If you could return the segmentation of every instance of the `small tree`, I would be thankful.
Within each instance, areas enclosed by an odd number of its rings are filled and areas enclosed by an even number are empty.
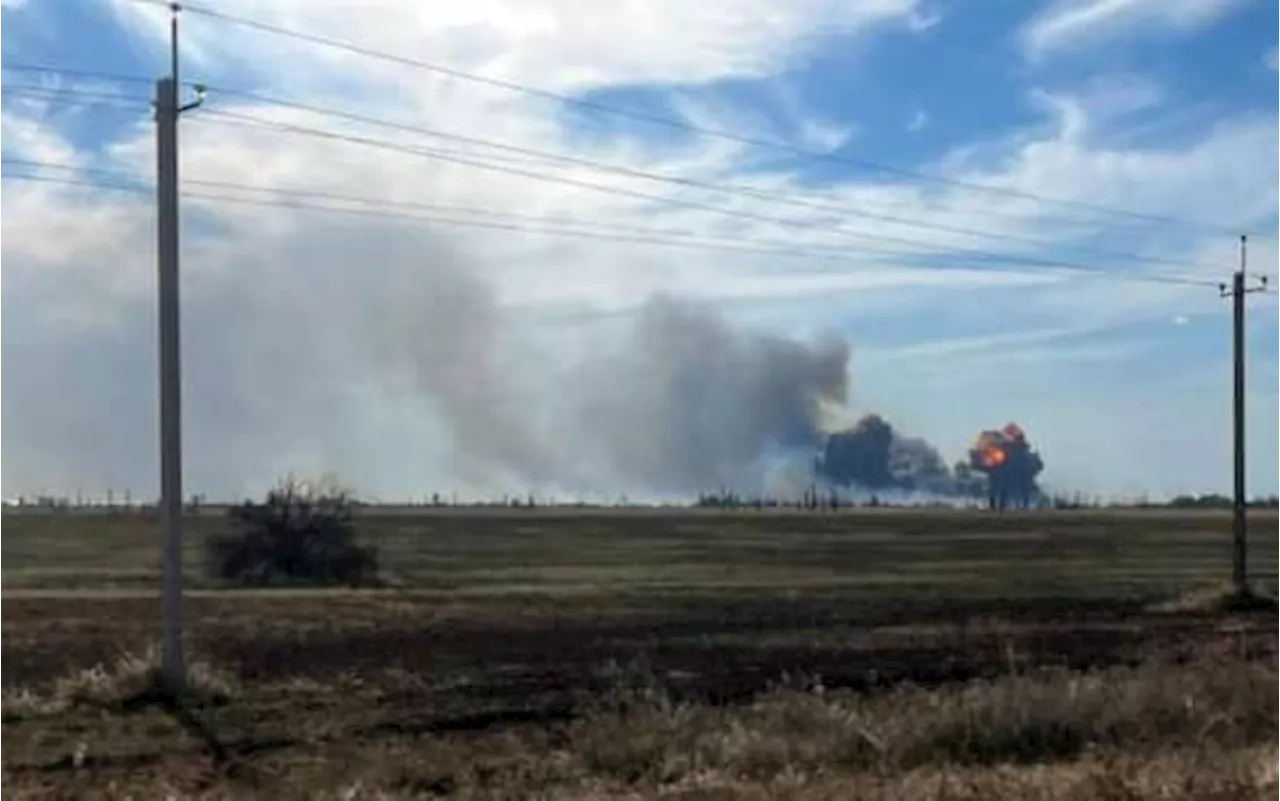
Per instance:
[[[215,578],[255,585],[295,582],[357,586],[377,582],[377,554],[375,549],[357,544],[354,521],[355,498],[331,482],[311,483],[288,477],[271,489],[263,502],[246,501],[227,512],[239,529],[233,534],[212,538],[209,543],[210,569]]]

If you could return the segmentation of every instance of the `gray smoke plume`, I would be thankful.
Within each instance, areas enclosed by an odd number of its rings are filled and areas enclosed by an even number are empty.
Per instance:
[[[184,417],[188,492],[231,499],[259,492],[287,470],[306,475],[332,473],[358,488],[386,497],[422,497],[433,491],[491,495],[532,491],[592,497],[689,495],[722,486],[749,489],[779,456],[819,449],[821,407],[845,400],[847,349],[835,340],[809,343],[737,329],[710,307],[660,296],[646,302],[618,327],[545,345],[546,326],[502,304],[482,258],[459,257],[442,237],[346,222],[308,228],[250,226],[204,247],[195,239],[184,267]],[[7,265],[4,304],[4,416],[11,424],[3,475],[7,494],[132,492],[135,499],[154,497],[156,484],[154,300],[145,254],[151,230],[141,215],[122,241],[119,261],[140,274],[134,285],[112,286],[114,271],[88,258],[77,280],[15,262]]]
[[[761,483],[761,459],[774,452],[815,451],[822,443],[822,408],[846,401],[848,348],[835,338],[809,343],[734,328],[710,306],[663,296],[649,298],[615,337],[581,344],[577,360],[557,366],[557,353],[519,352],[517,344],[528,332],[500,307],[489,284],[443,260],[423,271],[383,279],[384,290],[366,325],[376,362],[398,387],[428,403],[452,444],[453,468],[464,484],[473,488],[558,491],[572,493],[685,494],[717,487],[752,488]]]
[[[401,281],[382,296],[377,313],[366,322],[376,361],[387,371],[381,378],[403,383],[401,391],[428,401],[453,445],[452,465],[463,485],[475,487],[502,485],[501,476],[537,483],[557,478],[556,451],[543,442],[532,425],[529,393],[536,389],[522,386],[509,346],[512,334],[489,286],[473,276],[438,263],[426,271]]]
[[[760,483],[758,460],[768,452],[818,448],[821,441],[820,421],[823,405],[843,403],[847,386],[847,347],[834,339],[811,344],[734,329],[709,306],[658,296],[643,304],[619,338],[593,347],[566,369],[523,370],[509,360],[503,343],[513,335],[484,284],[454,275],[447,288],[433,287],[434,296],[418,302],[402,295],[396,316],[398,369],[412,375],[418,392],[433,406],[453,442],[458,466],[473,483],[500,476],[496,483],[514,487],[553,488],[568,492],[687,493],[707,488],[749,486]]]
[[[596,356],[577,373],[585,392],[573,401],[578,432],[587,452],[594,454],[622,483],[666,492],[750,486],[759,482],[760,460],[771,453],[799,450],[810,452],[820,446],[822,407],[846,401],[848,348],[832,338],[812,344],[735,329],[706,306],[659,296],[644,304],[621,346]]]

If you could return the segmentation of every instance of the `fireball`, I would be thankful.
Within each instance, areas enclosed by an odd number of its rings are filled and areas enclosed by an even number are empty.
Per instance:
[[[998,468],[1006,463],[1009,459],[1008,447],[1016,444],[1018,440],[1010,436],[1009,426],[1005,430],[997,431],[985,431],[980,434],[971,452],[972,464],[982,470],[988,471]],[[1017,434],[1021,434],[1021,430],[1017,430]]]
[[[981,452],[981,458],[984,465],[990,468],[994,468],[1004,464],[1007,459],[1007,454],[1005,450],[996,445],[990,444],[983,448]]]

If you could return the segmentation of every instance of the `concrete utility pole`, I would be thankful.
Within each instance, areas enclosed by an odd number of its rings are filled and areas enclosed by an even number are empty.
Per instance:
[[[171,75],[157,81],[155,94],[157,163],[158,281],[160,494],[160,517],[163,540],[162,617],[163,622],[161,674],[169,690],[181,691],[186,679],[182,645],[181,609],[182,601],[182,437],[181,412],[178,156],[177,122],[180,114],[201,104],[204,92],[197,86],[197,100],[182,107],[179,96],[177,19],[180,5],[171,4]]]
[[[1258,286],[1246,288],[1247,235],[1240,236],[1240,262],[1238,270],[1233,274],[1231,287],[1220,286],[1220,296],[1231,295],[1233,310],[1232,328],[1233,371],[1233,466],[1232,575],[1234,588],[1241,596],[1248,593],[1247,519],[1245,437],[1245,294],[1266,290],[1266,278],[1262,277]]]

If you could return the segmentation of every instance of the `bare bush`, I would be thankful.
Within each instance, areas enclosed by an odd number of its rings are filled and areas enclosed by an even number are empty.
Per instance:
[[[376,583],[378,566],[376,549],[357,544],[354,517],[356,502],[350,493],[329,482],[311,483],[287,477],[270,490],[263,502],[247,501],[228,510],[239,530],[234,534],[209,539],[209,566],[215,578],[253,585],[289,583],[360,586]]]

